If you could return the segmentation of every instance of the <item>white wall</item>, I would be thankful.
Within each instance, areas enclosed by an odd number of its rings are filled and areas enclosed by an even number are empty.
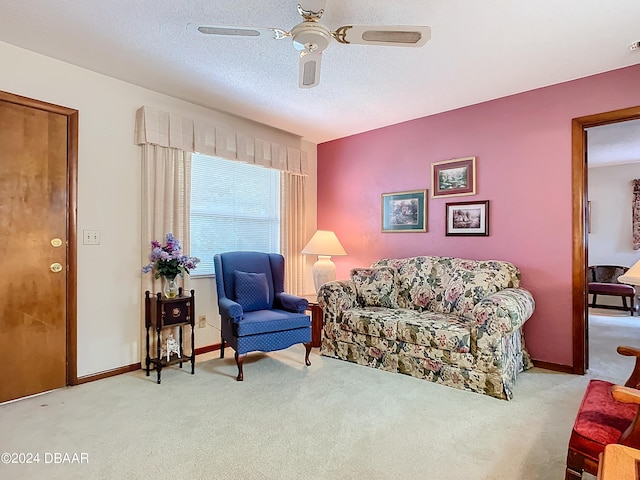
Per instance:
[[[241,121],[223,113],[201,107],[0,42],[0,90],[79,110],[78,195],[78,232],[87,229],[101,230],[101,244],[97,246],[78,245],[78,376],[84,376],[140,362],[144,344],[142,336],[142,298],[140,277],[141,197],[140,147],[133,144],[135,112],[141,105],[149,106],[197,119],[223,119],[231,125]],[[219,321],[213,278],[193,279],[191,285],[196,291],[196,315],[206,314],[210,325],[203,329],[196,329],[196,347],[219,343]],[[315,228],[316,210],[316,145],[303,141],[302,148],[307,152],[311,168],[308,210],[310,237]],[[291,135],[284,132],[278,140],[283,144],[291,144]],[[257,132],[262,128],[260,124],[253,124]]]
[[[631,266],[640,259],[640,251],[632,249],[632,180],[640,177],[640,163],[627,164],[589,168],[588,173],[588,195],[591,207],[591,232],[589,236],[589,265],[603,264]]]

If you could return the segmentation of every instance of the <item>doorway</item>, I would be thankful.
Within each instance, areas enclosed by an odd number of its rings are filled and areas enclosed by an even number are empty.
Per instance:
[[[78,111],[0,91],[0,189],[3,193],[0,203],[0,252],[7,274],[0,278],[0,291],[7,292],[0,304],[0,368],[0,403],[77,383],[76,306],[76,223]]]
[[[578,374],[585,374],[589,364],[588,337],[588,308],[586,288],[587,283],[588,241],[586,225],[588,216],[587,199],[587,128],[632,120],[640,119],[640,106],[572,119],[572,212],[573,234],[572,244],[573,260],[572,264],[573,332],[573,353],[572,372]]]

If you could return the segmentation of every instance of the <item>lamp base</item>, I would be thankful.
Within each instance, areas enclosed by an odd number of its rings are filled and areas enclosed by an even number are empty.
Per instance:
[[[317,292],[322,285],[328,282],[336,280],[336,269],[335,265],[331,260],[330,256],[319,255],[318,260],[314,263],[312,271],[313,273],[314,285]]]

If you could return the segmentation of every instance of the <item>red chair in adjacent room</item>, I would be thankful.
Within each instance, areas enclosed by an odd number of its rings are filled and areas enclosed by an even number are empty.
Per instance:
[[[613,265],[594,265],[588,267],[588,293],[592,295],[591,307],[617,309],[627,311],[633,316],[636,309],[636,292],[634,286],[622,283],[618,281],[618,277],[626,273],[630,267]],[[597,304],[597,299],[598,295],[611,296],[617,296],[621,298],[621,306],[612,306],[605,304]],[[628,298],[629,304],[626,303]]]
[[[565,476],[565,480],[580,480],[584,471],[597,476],[601,453],[607,444],[620,444],[640,449],[640,424],[638,418],[640,398],[640,349],[623,346],[617,348],[618,354],[636,357],[635,367],[624,387],[600,380],[591,380],[587,387],[576,417],[569,443]]]

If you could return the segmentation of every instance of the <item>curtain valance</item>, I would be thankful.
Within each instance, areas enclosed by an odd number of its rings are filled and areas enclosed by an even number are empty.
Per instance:
[[[263,166],[300,175],[309,175],[309,167],[306,153],[296,148],[265,139],[238,132],[224,126],[214,125],[201,121],[186,118],[150,107],[144,106],[136,111],[135,140],[136,145],[151,144],[179,149],[188,152],[194,152]]]

